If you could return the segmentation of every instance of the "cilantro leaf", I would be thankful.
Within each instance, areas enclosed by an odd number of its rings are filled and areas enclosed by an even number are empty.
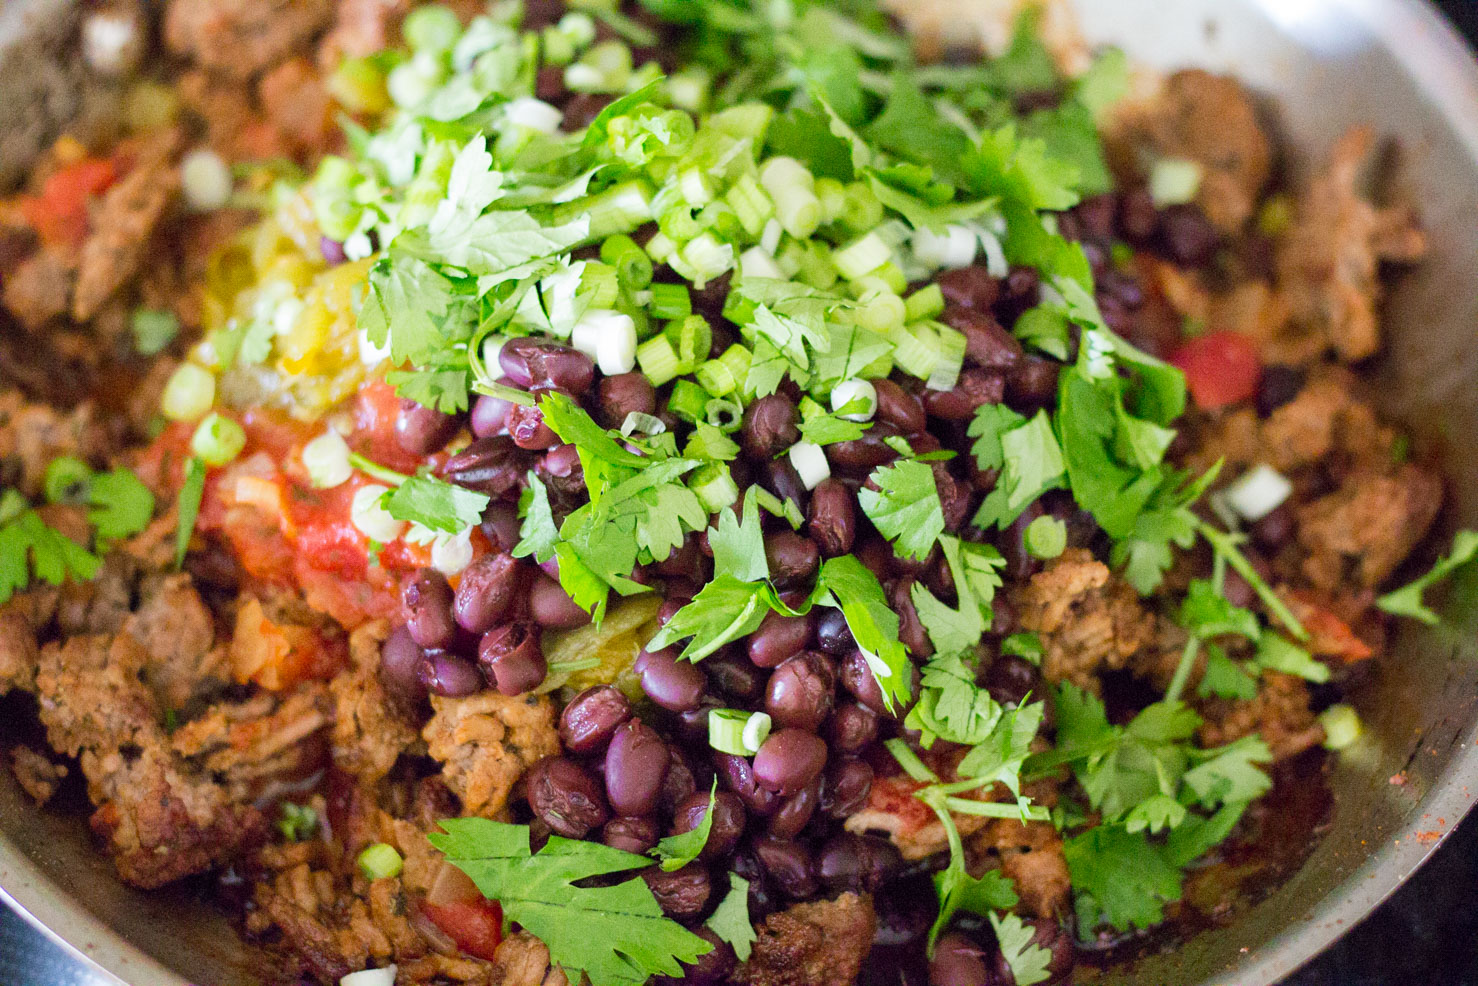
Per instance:
[[[1248,806],[1248,802],[1229,802],[1206,819],[1191,813],[1182,824],[1169,833],[1164,846],[1164,858],[1176,867],[1186,866],[1225,840],[1240,819]]]
[[[1249,610],[1235,606],[1222,595],[1211,581],[1206,579],[1192,579],[1179,609],[1178,622],[1192,634],[1204,640],[1223,635],[1234,635],[1255,640],[1261,633],[1256,615]]]
[[[466,367],[434,365],[414,370],[391,370],[385,374],[386,381],[395,387],[398,395],[422,405],[450,414],[460,413],[470,406],[470,370]]]
[[[988,918],[996,934],[998,945],[1017,986],[1029,986],[1050,978],[1049,968],[1053,956],[1051,951],[1035,943],[1035,928],[1027,925],[1017,915],[1008,913],[1003,915],[991,913]]]
[[[192,457],[186,463],[184,480],[177,496],[177,518],[175,564],[177,569],[182,567],[203,498],[206,475],[206,465],[198,458]]]
[[[649,644],[649,648],[661,648],[688,637],[692,637],[680,655],[694,662],[713,653],[724,645],[752,633],[772,608],[773,589],[766,583],[750,583],[741,581],[731,574],[723,573],[717,575],[656,634]]]
[[[543,563],[554,557],[559,538],[559,532],[554,520],[546,486],[534,472],[530,471],[526,490],[521,497],[520,508],[524,516],[520,528],[520,540],[511,553],[516,557],[533,556],[537,562]]]
[[[732,510],[720,510],[714,526],[709,533],[709,543],[712,550],[715,574],[727,574],[742,582],[757,582],[770,577],[764,549],[763,533],[758,511],[758,498],[752,489],[745,497],[742,509],[742,518],[736,517]]]
[[[1028,631],[1020,631],[1009,635],[1002,639],[1000,646],[1000,653],[1004,655],[1020,657],[1040,667],[1045,650],[1040,638],[1036,633]]]
[[[1220,648],[1209,644],[1204,674],[1198,686],[1197,694],[1204,699],[1213,696],[1235,699],[1253,699],[1257,692],[1257,681],[1242,665],[1228,657]]]
[[[980,470],[1002,469],[1006,461],[1001,439],[1004,434],[1020,427],[1028,420],[1004,404],[985,403],[977,409],[968,429],[968,436],[977,439],[971,449]]]
[[[713,818],[714,794],[716,787],[716,779],[710,793],[710,799],[702,820],[698,826],[686,832],[662,838],[649,853],[660,860],[660,868],[665,872],[671,872],[681,868],[696,859],[705,847],[711,830]]]
[[[92,506],[87,515],[89,521],[96,529],[97,538],[104,542],[122,540],[142,531],[152,518],[155,504],[153,494],[133,472],[124,467],[93,476],[89,493],[89,501]]]
[[[1406,585],[1385,594],[1377,599],[1376,604],[1382,611],[1395,615],[1410,617],[1435,626],[1441,622],[1438,614],[1424,603],[1423,594],[1428,589],[1478,557],[1478,530],[1461,530],[1455,534],[1450,552],[1434,564],[1431,570]]]
[[[842,417],[842,413],[853,413],[864,409],[866,402],[859,398],[834,412],[827,412],[814,400],[803,398],[800,405],[801,417],[799,429],[803,440],[821,446],[857,439],[865,433],[868,427],[866,423],[852,421]]]
[[[1130,833],[1115,825],[1101,825],[1065,840],[1063,849],[1076,898],[1076,907],[1082,929],[1094,928],[1103,920],[1121,930],[1152,927],[1164,920],[1163,904],[1181,899],[1181,871],[1165,859],[1143,832]]]
[[[583,466],[590,473],[598,472],[595,460],[613,465],[639,469],[648,465],[648,460],[625,449],[582,408],[569,396],[558,391],[549,391],[539,396],[538,405],[544,421],[564,443],[576,445]]]
[[[978,878],[972,877],[962,864],[956,866],[953,860],[950,866],[934,875],[934,882],[939,903],[939,912],[930,930],[928,942],[931,951],[940,934],[958,911],[963,910],[985,917],[1014,907],[1020,902],[1013,881],[996,869],[987,870]]]
[[[976,684],[976,669],[957,653],[936,655],[922,668],[919,700],[908,715],[905,726],[923,731],[922,744],[925,748],[931,747],[936,737],[948,742],[971,745],[985,741],[1004,712],[987,691]]]
[[[705,925],[732,947],[740,962],[747,961],[751,953],[753,943],[757,937],[748,909],[748,896],[749,882],[735,873],[730,873],[730,889],[708,920]]]
[[[563,969],[573,980],[587,974],[593,986],[636,986],[654,975],[682,976],[681,963],[691,963],[712,948],[707,942],[666,917],[643,879],[631,879],[608,886],[581,886],[589,878],[628,872],[651,864],[649,859],[599,844],[552,836],[538,854],[530,851],[529,828],[473,817],[441,820],[442,833],[429,834],[428,840],[446,855],[447,860],[467,874],[486,897],[500,902],[506,919],[520,924],[549,947],[551,963]]]
[[[902,460],[893,465],[880,467],[873,471],[871,479],[880,488],[876,491],[864,486],[858,493],[859,504],[864,512],[884,536],[894,541],[896,550],[901,557],[922,561],[928,555],[944,530],[944,517],[933,472],[929,465],[912,460]]]
[[[590,217],[583,216],[561,225],[546,227],[525,211],[494,211],[479,215],[462,209],[439,211],[428,229],[429,245],[450,264],[476,275],[498,273],[568,250],[586,240],[590,231]]]
[[[1317,683],[1327,682],[1332,674],[1328,665],[1314,659],[1307,650],[1293,643],[1280,634],[1269,632],[1263,634],[1253,660],[1258,666],[1296,676]]]
[[[24,502],[17,496],[13,502],[22,506],[22,511],[0,526],[0,604],[8,601],[16,591],[22,591],[30,585],[33,577],[53,585],[60,585],[70,577],[85,581],[95,576],[101,563],[100,559],[75,542],[48,526],[35,511],[23,508]]]
[[[1251,802],[1271,789],[1272,782],[1268,774],[1256,765],[1271,763],[1272,755],[1266,743],[1254,733],[1224,746],[1192,753],[1192,758],[1201,761],[1183,774],[1183,782],[1195,795],[1198,803],[1205,808],[1213,808],[1221,804],[1236,802]]]
[[[954,536],[944,536],[939,539],[955,585],[959,608],[952,609],[940,601],[921,583],[915,583],[910,592],[920,620],[937,651],[948,653],[962,651],[973,646],[990,623],[993,615],[992,604],[996,590],[1002,583],[999,571],[1006,564],[1004,559],[993,546],[964,542]]]
[[[858,647],[878,681],[887,707],[891,709],[908,702],[911,691],[911,669],[906,650],[898,638],[898,619],[875,575],[852,554],[829,559],[823,564],[817,580],[818,593],[823,590],[841,610]]]
[[[411,477],[390,492],[385,499],[385,508],[394,519],[422,524],[427,529],[450,534],[458,534],[477,524],[490,501],[489,496],[428,475]]]
[[[360,310],[358,325],[375,346],[390,345],[392,358],[396,363],[424,363],[435,359],[446,340],[439,323],[448,312],[452,299],[452,284],[425,261],[414,257],[399,255],[379,260],[369,273],[369,294]]]

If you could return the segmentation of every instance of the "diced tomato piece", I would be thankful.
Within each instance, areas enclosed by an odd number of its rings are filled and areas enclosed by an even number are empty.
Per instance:
[[[462,951],[477,958],[492,961],[502,938],[503,916],[499,902],[483,899],[471,901],[446,903],[438,906],[424,901],[422,906],[426,914],[436,926],[451,938]]]
[[[1251,399],[1256,393],[1262,373],[1261,361],[1255,345],[1246,335],[1233,331],[1217,331],[1187,340],[1172,355],[1171,362],[1185,373],[1189,391],[1196,404],[1203,409],[1211,410]]]
[[[45,243],[78,246],[87,235],[87,206],[89,199],[99,195],[117,180],[118,172],[114,161],[107,159],[83,159],[61,169],[46,179],[38,196],[25,200],[21,206],[24,215]]]

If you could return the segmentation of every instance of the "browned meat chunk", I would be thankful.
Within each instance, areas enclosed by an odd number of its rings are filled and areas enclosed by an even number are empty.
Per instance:
[[[757,936],[750,959],[735,971],[732,981],[753,986],[852,986],[871,947],[876,927],[876,917],[870,896],[847,893],[833,900],[798,904],[770,916],[756,928]]]
[[[262,107],[270,107],[270,121],[297,154],[314,157],[320,156],[335,137],[334,118],[335,108],[322,79],[307,59],[299,57],[286,61],[268,73],[259,83],[259,100]]]
[[[412,749],[424,750],[417,731],[396,709],[381,685],[378,674],[381,644],[388,631],[388,625],[382,620],[358,628],[350,637],[351,668],[334,679],[330,685],[335,704],[335,724],[332,737],[334,761],[338,767],[356,776],[362,783],[372,784],[385,776],[402,753]]]
[[[149,656],[144,672],[145,680],[155,692],[162,708],[182,710],[194,699],[227,683],[224,648],[214,648],[215,638],[214,618],[193,587],[189,575],[177,574],[147,580],[140,606],[125,620],[123,629],[142,645]]]
[[[149,146],[138,164],[105,194],[91,220],[92,232],[83,245],[71,307],[72,317],[81,323],[95,316],[108,298],[138,272],[145,258],[155,231],[179,192],[180,182],[178,171],[172,160],[177,140],[174,134]]]
[[[1011,595],[1021,627],[1039,634],[1044,645],[1043,672],[1048,682],[1070,681],[1082,689],[1099,691],[1098,673],[1123,667],[1134,653],[1151,642],[1157,629],[1154,617],[1142,608],[1132,587],[1113,575],[1085,549],[1068,550]]]
[[[516,783],[531,764],[561,751],[551,702],[546,696],[506,697],[488,690],[463,699],[432,697],[433,716],[422,732],[431,756],[443,764],[442,773],[448,787],[462,800],[465,814],[493,817],[503,810]]]
[[[35,675],[39,654],[37,636],[40,629],[50,618],[50,610],[54,610],[56,593],[39,590],[17,596],[0,607],[0,696],[15,688],[27,691],[34,690]]]
[[[42,404],[28,402],[19,391],[0,389],[0,472],[4,485],[15,486],[33,500],[39,495],[46,468],[55,457],[69,455],[97,462],[109,444],[90,403],[66,413]]]
[[[1250,94],[1234,79],[1191,68],[1174,74],[1166,80],[1162,92],[1147,104],[1130,108],[1125,124],[1132,148],[1146,148],[1153,157],[1175,157],[1196,161],[1205,169],[1196,202],[1205,214],[1225,234],[1239,233],[1253,212],[1270,173],[1272,150]]]
[[[1310,695],[1303,679],[1275,671],[1267,670],[1262,673],[1256,697],[1245,700],[1210,700],[1198,709],[1206,720],[1197,732],[1202,747],[1220,746],[1257,732],[1268,745],[1275,760],[1287,759],[1323,741],[1324,731],[1309,707]]]
[[[973,855],[984,857],[982,870],[997,862],[1003,875],[1011,879],[1021,900],[1020,909],[1029,916],[1043,918],[1056,917],[1068,910],[1070,881],[1061,838],[1050,823],[1040,822],[1024,823],[1007,819],[995,819],[984,827],[967,845]]]
[[[172,0],[164,15],[164,37],[171,50],[215,72],[238,79],[249,78],[293,54],[328,26],[334,16],[333,0]]]
[[[7,272],[4,279],[3,296],[5,306],[28,330],[39,331],[53,320],[67,313],[78,272],[78,260],[72,251],[56,247],[39,249]]]
[[[1303,564],[1305,575],[1318,587],[1331,591],[1350,578],[1363,587],[1375,588],[1387,578],[1428,532],[1442,503],[1442,486],[1436,476],[1408,463],[1392,474],[1357,473],[1349,477],[1339,490],[1298,509],[1298,541],[1309,553]]]
[[[1344,361],[1355,361],[1374,355],[1380,344],[1378,309],[1383,291],[1378,275],[1382,261],[1409,262],[1419,259],[1426,251],[1426,241],[1409,208],[1378,208],[1360,193],[1361,171],[1370,154],[1374,139],[1368,128],[1355,128],[1334,148],[1328,170],[1314,181],[1299,201],[1295,223],[1280,243],[1277,259],[1277,282],[1290,308],[1290,323],[1271,343],[1271,358],[1304,363],[1331,349]]]
[[[17,746],[11,751],[12,769],[22,789],[39,804],[44,804],[51,799],[61,781],[69,772],[66,766],[55,762],[29,747]]]

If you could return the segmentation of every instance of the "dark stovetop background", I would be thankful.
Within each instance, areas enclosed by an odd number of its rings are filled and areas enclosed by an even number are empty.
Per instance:
[[[1281,986],[1478,986],[1478,815],[1470,815],[1427,864],[1395,896],[1316,961],[1286,980]],[[4,907],[0,905],[0,986],[109,986],[100,977],[96,977]],[[1478,0],[1434,0],[1473,43],[1478,44]]]

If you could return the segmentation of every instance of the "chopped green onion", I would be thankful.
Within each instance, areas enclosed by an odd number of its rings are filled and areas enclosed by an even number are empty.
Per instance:
[[[692,313],[691,298],[687,286],[682,284],[651,284],[652,295],[649,307],[652,317],[660,320],[683,318]]]
[[[883,221],[886,209],[869,186],[862,182],[853,182],[846,187],[846,204],[840,219],[845,226],[859,233],[871,230]]]
[[[822,448],[814,443],[802,441],[795,444],[788,450],[788,459],[807,490],[813,489],[830,476],[829,463]]]
[[[368,484],[355,491],[351,503],[350,519],[354,527],[371,540],[384,544],[396,540],[406,529],[405,522],[395,519],[382,504],[383,496],[390,491],[388,486],[377,484]]]
[[[668,77],[666,81],[668,100],[674,107],[694,113],[701,113],[708,104],[711,86],[711,80],[707,70],[700,66],[694,66]]]
[[[620,296],[621,285],[618,272],[614,266],[596,261],[587,261],[580,277],[581,293],[586,297],[590,308],[601,309],[610,309],[616,304]]]
[[[931,390],[944,391],[952,390],[956,386],[962,367],[967,344],[964,334],[950,327],[937,322],[932,324],[938,344],[935,366],[926,379],[926,387]]]
[[[764,278],[782,280],[786,279],[786,273],[771,254],[765,251],[762,246],[756,245],[744,251],[739,258],[739,270],[741,278]]]
[[[838,249],[833,252],[833,261],[840,274],[849,280],[855,280],[875,270],[891,260],[892,252],[888,245],[874,231],[869,233]]]
[[[462,32],[461,24],[454,12],[439,5],[425,5],[412,10],[406,17],[402,26],[402,35],[413,52],[440,53],[449,50],[456,42]]]
[[[417,56],[397,66],[390,71],[386,81],[387,92],[395,104],[403,109],[413,109],[426,100],[443,81],[444,70],[435,58],[428,56]]]
[[[808,252],[801,242],[788,238],[784,245],[775,257],[775,262],[784,273],[785,279],[793,279],[799,274],[803,263],[808,258]]]
[[[767,224],[774,216],[774,207],[770,199],[753,175],[745,174],[738,179],[726,194],[726,200],[735,211],[746,233],[752,236],[759,236]]]
[[[847,208],[846,188],[841,182],[829,177],[822,177],[815,180],[814,191],[821,204],[823,224],[834,222],[843,215]]]
[[[908,279],[898,264],[890,260],[874,270],[867,276],[881,282],[889,291],[900,296],[906,292],[908,287]]]
[[[874,417],[877,407],[877,392],[875,386],[867,380],[859,379],[850,379],[838,383],[831,392],[830,401],[833,412],[843,419],[855,422],[866,422]],[[861,406],[844,412],[854,404]]]
[[[1048,515],[1038,517],[1029,524],[1024,533],[1025,546],[1029,554],[1038,559],[1047,560],[1060,556],[1066,548],[1067,534],[1065,523],[1058,518]]]
[[[660,263],[665,263],[677,248],[676,244],[664,233],[659,230],[648,240],[645,249],[649,257],[654,261]]]
[[[906,316],[906,306],[904,300],[889,291],[875,291],[859,300],[859,304],[850,314],[857,325],[876,333],[886,335],[900,330],[904,327]]]
[[[619,430],[623,437],[629,437],[634,434],[653,436],[666,432],[666,423],[660,418],[646,413],[633,411],[627,414]]]
[[[910,323],[937,318],[945,309],[945,300],[939,285],[932,283],[910,295],[905,300],[906,321]]]
[[[208,413],[215,400],[216,379],[209,371],[190,363],[183,363],[176,369],[165,386],[161,400],[161,410],[166,418],[176,421],[196,421]]]
[[[675,319],[665,327],[664,334],[673,345],[680,361],[686,367],[695,367],[706,358],[711,349],[712,341],[712,331],[707,319],[700,315],[693,314],[681,319]]]
[[[678,270],[693,281],[696,287],[702,288],[708,281],[718,278],[733,267],[735,260],[733,245],[719,241],[711,232],[705,232],[688,242],[681,252],[682,265],[668,261]]]
[[[375,843],[362,850],[357,861],[359,869],[366,879],[371,881],[398,876],[402,872],[404,860],[395,848],[386,843]]]
[[[751,362],[751,353],[741,344],[734,344],[719,357],[700,364],[695,371],[695,377],[705,390],[717,397],[724,397],[742,390]]]
[[[969,266],[974,260],[979,248],[979,238],[970,228],[953,223],[940,232],[925,228],[917,230],[914,234],[912,242],[913,255],[920,264],[929,269],[955,269]]]
[[[1185,158],[1166,157],[1155,162],[1149,180],[1149,190],[1151,198],[1157,208],[1190,203],[1197,198],[1204,175],[1204,169],[1199,162]]]
[[[314,488],[331,488],[340,485],[351,477],[353,469],[350,463],[350,451],[342,436],[331,428],[309,442],[302,449],[301,458]]]
[[[890,334],[889,338],[894,344],[893,358],[898,368],[913,376],[926,379],[931,375],[938,360],[939,341],[932,322],[920,322]]]
[[[702,387],[690,380],[680,379],[674,383],[668,406],[670,411],[685,420],[695,424],[706,419],[706,411],[710,396]]]
[[[739,491],[727,464],[714,462],[706,465],[693,472],[689,487],[709,514],[718,513],[738,500]]]
[[[637,349],[636,358],[642,372],[654,387],[660,387],[676,378],[684,369],[682,363],[668,338],[659,334],[640,344]]]
[[[71,456],[59,456],[47,464],[43,480],[43,489],[46,500],[54,504],[82,504],[87,502],[91,482],[94,474],[92,469],[81,459]]]
[[[576,47],[569,35],[555,26],[548,26],[541,32],[542,49],[541,54],[543,63],[552,66],[566,66],[576,57]]]
[[[606,239],[600,249],[601,260],[615,269],[621,287],[630,290],[645,289],[651,282],[653,267],[652,262],[646,253],[632,238],[624,234],[616,234]]]
[[[798,239],[806,239],[816,231],[822,220],[821,203],[814,192],[815,178],[799,161],[787,156],[777,156],[766,161],[759,171],[759,182],[774,202],[776,215],[786,232]]]
[[[793,529],[798,529],[804,520],[793,500],[787,499],[783,501],[772,493],[760,486],[750,486],[745,496],[753,496],[758,506],[774,516],[786,519]]]
[[[580,49],[587,47],[595,41],[597,34],[597,27],[592,16],[582,11],[572,11],[563,15],[556,26],[557,30],[564,34],[574,47]]]
[[[630,48],[620,41],[608,40],[593,46],[584,53],[579,60],[566,68],[564,75],[565,86],[576,92],[605,93],[619,92],[624,89],[632,73],[632,60]]]
[[[750,712],[734,709],[712,709],[709,714],[709,741],[711,747],[721,752],[736,756],[751,756],[757,753],[760,746],[769,735],[772,725],[771,716],[762,712]]]
[[[738,403],[720,398],[713,398],[708,401],[705,407],[704,415],[707,422],[727,434],[739,430],[742,424],[743,408]]]
[[[1345,749],[1354,743],[1363,733],[1363,724],[1356,710],[1350,705],[1342,703],[1331,706],[1318,715],[1318,719],[1326,734],[1323,746],[1327,749],[1334,751]]]
[[[200,422],[191,438],[190,448],[194,455],[210,466],[221,466],[235,459],[245,447],[247,436],[240,423],[213,412]]]
[[[807,243],[804,251],[800,257],[797,278],[808,285],[824,291],[830,290],[839,279],[830,246],[821,240],[813,239]]]
[[[640,179],[634,179],[616,185],[592,196],[560,205],[554,211],[554,223],[559,224],[572,222],[588,214],[590,225],[589,240],[600,240],[619,233],[629,233],[652,219],[652,203],[655,192],[648,183]]]
[[[770,123],[775,113],[774,109],[765,103],[755,102],[748,102],[735,105],[712,115],[706,120],[706,125],[726,135],[740,139],[749,138],[758,147],[762,145]]]

